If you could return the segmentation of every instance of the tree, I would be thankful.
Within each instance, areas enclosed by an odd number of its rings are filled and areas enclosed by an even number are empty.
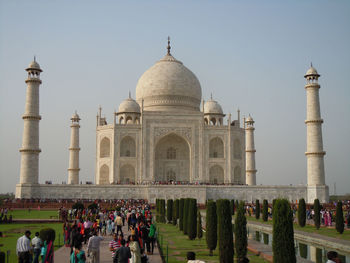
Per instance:
[[[172,221],[173,225],[176,225],[177,223],[178,216],[179,206],[179,199],[176,199],[174,202],[173,206],[173,210]]]
[[[197,238],[200,239],[201,239],[203,235],[202,226],[201,214],[199,210],[197,212]]]
[[[344,231],[344,219],[342,205],[342,201],[339,200],[337,204],[336,211],[336,229],[341,235]]]
[[[299,226],[304,227],[306,223],[306,206],[304,198],[303,198],[299,200],[298,213],[298,222]]]
[[[181,198],[179,202],[179,228],[180,231],[183,231],[183,221],[184,205],[184,200],[186,199],[182,198]]]
[[[164,199],[160,199],[159,202],[160,208],[159,206],[160,213],[160,217],[159,222],[162,223],[166,223],[165,216],[165,201]]]
[[[260,217],[260,205],[259,200],[256,200],[256,202],[255,215],[256,219],[259,219]]]
[[[207,202],[206,213],[206,240],[207,246],[209,250],[209,255],[212,256],[213,254],[213,250],[215,250],[217,246],[217,221],[216,204],[214,201],[210,200]]]
[[[320,207],[320,203],[318,199],[315,199],[314,202],[314,219],[313,217],[315,226],[318,230],[320,227],[320,212],[321,208]]]
[[[168,224],[172,223],[173,211],[173,201],[172,199],[168,199],[167,202],[167,209],[166,213],[167,219],[167,223],[170,223]]]
[[[262,216],[263,221],[266,221],[264,222],[268,221],[268,202],[265,198],[263,201]]]
[[[183,217],[183,232],[186,236],[187,234],[187,230],[188,230],[187,226],[188,214],[189,198],[186,198],[184,201]]]
[[[196,223],[197,225],[197,200],[192,198],[190,198],[189,201],[188,210],[187,229],[188,236],[190,240],[192,240],[196,238],[197,232]]]
[[[277,199],[274,206],[273,211],[273,239],[272,243],[273,253],[273,262],[276,263],[284,262],[285,263],[296,263],[295,249],[294,244],[293,216],[290,206],[289,202],[285,199]]]
[[[240,202],[236,215],[236,217],[234,226],[235,232],[234,230],[235,238],[235,245],[237,256],[238,261],[246,257],[247,253],[247,243],[248,245],[247,236],[247,230],[246,226],[247,222],[246,218],[244,214],[244,202]]]
[[[235,201],[233,198],[230,202],[231,215],[234,215],[235,213]]]
[[[233,263],[234,249],[233,245],[232,222],[232,216],[230,212],[230,201],[226,199],[217,200],[217,213],[218,227],[219,255],[219,259],[221,263]]]

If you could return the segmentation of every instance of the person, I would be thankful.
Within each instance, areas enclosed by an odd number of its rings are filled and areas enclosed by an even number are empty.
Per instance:
[[[69,224],[68,221],[66,221],[63,226],[64,239],[64,243],[66,247],[68,247],[70,243],[70,235],[71,229]]]
[[[78,244],[74,247],[74,250],[70,257],[70,262],[73,263],[84,263],[86,262],[86,258],[85,253],[82,249],[82,243]]]
[[[31,250],[30,242],[30,238],[31,232],[28,230],[26,230],[24,235],[17,240],[16,251],[16,253],[18,257],[18,262],[21,263],[28,263],[30,262],[31,254],[30,255],[32,248]]]
[[[113,239],[110,241],[109,246],[109,250],[112,251],[112,258],[116,257],[115,256],[115,252],[117,251],[117,249],[121,247],[121,242],[122,241],[118,240],[118,236],[115,232],[113,235]]]
[[[334,251],[331,251],[327,252],[327,259],[328,259],[326,263],[341,263],[340,259],[338,259],[338,253]]]
[[[192,252],[187,252],[187,261],[188,259],[187,263],[205,263],[204,261],[196,260],[196,256],[195,252],[190,251]]]
[[[118,213],[115,220],[115,223],[117,227],[117,231],[116,233],[118,234],[120,230],[121,234],[123,234],[122,230],[123,222],[122,218],[119,213]]]
[[[51,240],[51,236],[49,239],[44,242],[44,253],[42,259],[42,263],[53,263],[54,261],[54,245],[53,241],[55,240]]]
[[[91,263],[99,263],[100,261],[100,243],[103,239],[103,237],[97,235],[96,231],[93,231],[93,233],[92,237],[90,237],[88,242],[87,249],[88,256],[91,256]]]
[[[39,232],[36,232],[34,237],[31,242],[33,249],[34,254],[34,258],[33,263],[38,263],[39,261],[39,257],[41,252],[41,248],[43,244],[41,238],[39,236]]]
[[[121,241],[121,247],[116,251],[115,256],[113,263],[128,263],[130,258],[132,257],[130,248],[129,247],[125,247],[125,241],[123,238]]]
[[[149,242],[151,246],[150,253],[151,254],[153,255],[155,242],[156,236],[156,229],[153,223],[151,223],[149,232],[148,236],[149,234]]]
[[[130,238],[129,246],[131,253],[132,257],[131,258],[131,262],[129,263],[141,263],[141,253],[140,246],[135,235],[132,235]]]

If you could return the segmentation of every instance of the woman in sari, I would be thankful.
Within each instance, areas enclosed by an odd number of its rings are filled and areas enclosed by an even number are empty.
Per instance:
[[[70,233],[71,231],[69,223],[66,221],[63,226],[64,239],[64,243],[66,247],[68,247],[70,243]]]
[[[82,249],[82,244],[80,243],[75,246],[75,248],[70,257],[70,262],[73,263],[84,263],[86,262],[86,258],[85,253]]]
[[[140,246],[135,235],[132,235],[130,239],[129,246],[131,253],[132,256],[130,260],[130,263],[141,263],[141,253]]]
[[[52,240],[48,240],[44,242],[45,249],[43,250],[45,251],[43,256],[42,259],[42,263],[53,263],[54,261],[54,245]]]

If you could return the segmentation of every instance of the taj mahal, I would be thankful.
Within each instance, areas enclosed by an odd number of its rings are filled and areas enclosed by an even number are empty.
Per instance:
[[[305,75],[306,82],[307,110],[306,118],[307,138],[306,152],[307,164],[307,185],[292,186],[256,185],[255,146],[254,142],[255,122],[251,116],[241,119],[239,109],[236,116],[224,113],[221,106],[213,97],[205,101],[202,97],[202,89],[199,81],[193,72],[171,54],[170,40],[168,39],[167,54],[147,70],[138,80],[135,100],[130,96],[120,104],[110,123],[102,115],[101,106],[96,117],[96,165],[94,183],[88,184],[79,184],[79,156],[80,148],[79,141],[80,117],[76,112],[71,118],[71,135],[69,148],[68,184],[39,184],[39,123],[41,119],[39,111],[39,88],[42,81],[40,77],[42,70],[36,59],[27,67],[28,76],[26,80],[27,88],[25,110],[23,117],[24,127],[21,151],[20,183],[16,185],[16,198],[113,199],[129,198],[146,199],[154,203],[156,198],[172,199],[186,197],[196,198],[200,204],[209,199],[225,198],[250,201],[267,199],[271,202],[274,198],[283,197],[292,201],[302,198],[311,203],[317,197],[322,202],[327,202],[329,198],[328,187],[325,183],[324,156],[322,137],[322,120],[320,111],[318,79],[320,76],[312,65]]]

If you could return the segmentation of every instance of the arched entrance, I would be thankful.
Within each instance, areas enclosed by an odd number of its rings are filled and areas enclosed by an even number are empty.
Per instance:
[[[155,161],[154,176],[156,181],[169,182],[175,181],[190,182],[190,151],[188,143],[181,137],[173,133],[166,136],[159,140],[155,148]]]
[[[120,168],[120,183],[125,184],[134,184],[135,182],[135,169],[132,165],[128,164],[123,166]]]
[[[224,171],[222,167],[218,165],[215,165],[210,168],[209,173],[210,183],[215,184],[223,184],[224,182]]]

